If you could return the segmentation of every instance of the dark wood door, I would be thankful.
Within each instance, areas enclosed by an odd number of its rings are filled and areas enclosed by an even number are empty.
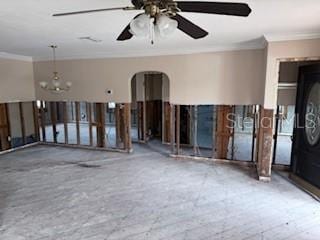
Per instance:
[[[8,117],[6,104],[0,104],[0,149],[1,151],[5,150],[10,149],[9,134],[10,136]]]
[[[300,69],[296,110],[297,117],[294,135],[294,139],[292,159],[293,164],[292,167],[295,174],[304,179],[315,186],[320,187],[320,64],[301,67]]]

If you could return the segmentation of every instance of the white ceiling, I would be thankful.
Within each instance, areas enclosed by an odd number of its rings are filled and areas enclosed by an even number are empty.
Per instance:
[[[320,36],[320,0],[241,0],[249,4],[253,11],[251,15],[247,18],[190,13],[181,13],[186,17],[209,32],[209,36],[200,40],[193,40],[182,32],[178,31],[168,38],[159,40],[152,46],[147,39],[134,39],[123,42],[117,42],[116,39],[122,30],[137,13],[136,11],[124,11],[104,12],[91,14],[53,18],[52,13],[112,7],[130,6],[130,0],[11,0],[1,0],[0,9],[0,27],[1,31],[0,44],[0,52],[29,56],[35,59],[50,59],[51,51],[47,46],[53,43],[59,45],[58,58],[76,58],[136,56],[170,54],[176,54],[211,51],[238,48],[256,48],[262,45],[261,39],[265,35],[279,39],[284,39]],[[86,36],[102,40],[99,44],[77,39]]]

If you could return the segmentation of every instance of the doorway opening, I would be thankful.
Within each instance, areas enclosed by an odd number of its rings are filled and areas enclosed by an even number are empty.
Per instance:
[[[320,64],[318,63],[305,66],[299,68],[299,79],[297,89],[296,114],[297,123],[294,129],[292,153],[292,161],[291,168],[292,172],[291,177],[308,191],[315,195],[319,200],[320,196],[320,177],[319,173],[320,169],[320,163],[319,159],[320,151]]]
[[[169,91],[169,79],[166,74],[159,72],[141,72],[134,75],[131,82],[131,94],[132,98],[131,111],[132,118],[131,125],[132,128],[131,133],[132,142],[141,142],[146,143],[153,140],[164,143],[170,143],[170,114]]]
[[[320,61],[292,61],[290,62],[281,62],[280,65],[279,78],[278,89],[277,108],[275,122],[274,127],[274,140],[273,163],[275,165],[279,165],[291,167],[292,163],[292,150],[294,138],[294,129],[297,123],[296,114],[296,106],[297,98],[296,100],[299,75],[299,71],[300,67],[316,64]]]

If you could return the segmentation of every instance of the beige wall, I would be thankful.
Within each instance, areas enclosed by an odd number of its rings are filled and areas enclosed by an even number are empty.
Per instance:
[[[60,95],[56,95],[46,92],[39,88],[38,82],[51,78],[52,66],[51,62],[34,62],[34,70],[36,85],[36,94],[38,99],[47,100],[66,100],[81,101],[104,102],[110,101],[117,102],[131,102],[131,79],[135,73],[145,71],[159,71],[167,74],[170,80],[170,102],[177,104],[262,104],[264,91],[264,69],[265,65],[264,58],[264,50],[244,50],[227,52],[171,56],[147,57],[137,58],[102,59],[80,60],[70,60],[58,61],[57,66],[63,80],[73,82],[73,86],[70,92]],[[113,90],[113,95],[107,97],[104,90],[108,88]]]
[[[16,60],[0,59],[0,102],[23,101],[31,101],[35,100],[34,78],[33,75],[33,64],[32,62]]]
[[[283,60],[291,58],[320,58],[320,39],[315,39],[311,40],[288,41],[278,42],[269,42],[267,49],[266,74],[266,79],[264,99],[264,107],[268,109],[273,109],[276,107],[277,99],[277,86],[279,78],[279,59]]]
[[[31,101],[36,98],[46,100],[66,100],[100,102],[112,101],[117,102],[131,102],[131,91],[130,86],[132,77],[135,73],[145,71],[157,71],[166,73],[170,81],[170,102],[180,104],[263,104],[265,108],[275,108],[277,101],[277,91],[279,59],[300,58],[320,58],[320,39],[309,40],[270,42],[265,50],[247,50],[173,56],[168,56],[133,58],[73,60],[58,61],[58,69],[63,80],[72,81],[74,85],[69,93],[57,95],[46,92],[39,88],[38,82],[51,79],[52,65],[50,61],[32,63],[27,61],[0,59],[0,102],[23,101]],[[105,89],[113,89],[113,95],[109,96],[105,94]],[[34,78],[36,82],[36,89],[34,89]]]

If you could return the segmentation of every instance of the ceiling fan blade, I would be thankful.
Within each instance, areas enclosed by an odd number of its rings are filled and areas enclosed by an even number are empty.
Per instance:
[[[114,8],[98,9],[88,10],[80,11],[70,12],[55,14],[53,14],[53,17],[65,16],[72,15],[83,14],[99,12],[107,11],[122,10],[140,10],[133,7],[116,7],[118,8]]]
[[[131,2],[137,9],[141,9],[144,5],[144,1],[142,0],[131,0]]]
[[[126,27],[119,36],[118,35],[117,41],[123,41],[131,39],[133,36],[130,31],[130,25],[129,23]]]
[[[245,17],[249,16],[252,10],[251,9],[248,4],[244,3],[219,2],[207,2],[187,1],[177,1],[178,7],[182,12],[192,12],[201,13],[216,14],[225,15],[240,16]]]
[[[208,34],[208,32],[204,30],[190,21],[178,14],[175,14],[177,15],[171,18],[174,19],[178,22],[178,29],[179,29],[188,35],[195,39],[198,39],[206,37]]]
[[[131,39],[133,36],[133,35],[130,31],[130,22],[118,37],[117,40],[118,41],[123,41]],[[141,15],[142,14],[138,14],[138,15],[133,18],[135,19]]]

